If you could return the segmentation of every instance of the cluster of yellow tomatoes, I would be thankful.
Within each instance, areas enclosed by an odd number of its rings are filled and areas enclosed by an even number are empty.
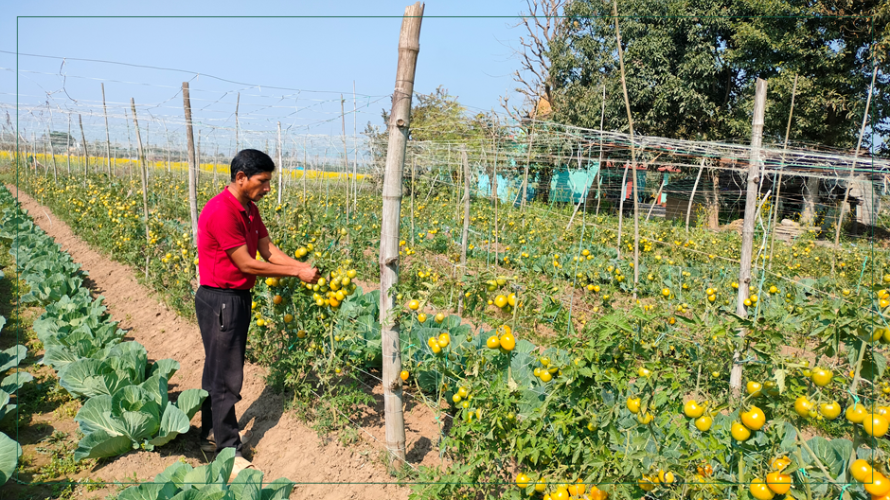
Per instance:
[[[357,270],[340,266],[335,270],[328,273],[319,279],[317,283],[313,284],[301,282],[302,287],[306,293],[311,293],[317,307],[327,307],[338,308],[345,298],[353,293],[357,287],[353,280],[357,275]],[[351,265],[351,260],[347,259],[342,263],[346,266]]]
[[[779,457],[772,460],[770,464],[772,471],[766,475],[766,480],[760,478],[756,478],[752,480],[749,486],[749,491],[752,497],[758,500],[771,500],[776,495],[784,495],[791,489],[793,482],[791,476],[783,472],[791,462],[787,457]]]
[[[507,325],[503,325],[497,330],[496,334],[490,336],[486,342],[486,346],[490,349],[501,349],[502,351],[509,352],[515,349],[516,340],[512,333],[511,327]]]
[[[660,485],[668,487],[674,483],[676,479],[673,473],[660,469],[650,474],[644,474],[638,482],[638,486],[643,490],[648,492],[653,490]]]
[[[554,377],[560,374],[560,370],[558,366],[553,365],[548,357],[542,357],[538,360],[542,367],[535,367],[533,371],[533,375],[545,383],[550,381]]]
[[[588,485],[579,479],[572,483],[560,483],[548,493],[544,494],[543,500],[569,500],[570,498],[584,500],[606,500],[609,494],[591,483],[589,491],[587,488]],[[548,490],[548,483],[542,478],[535,482],[525,473],[521,472],[516,476],[515,483],[520,489],[525,489],[534,484],[534,491],[538,493],[543,493]]]
[[[850,471],[853,479],[862,483],[865,489],[871,496],[872,500],[890,500],[890,480],[882,472],[875,470],[869,462],[862,459],[858,459],[852,463]]]

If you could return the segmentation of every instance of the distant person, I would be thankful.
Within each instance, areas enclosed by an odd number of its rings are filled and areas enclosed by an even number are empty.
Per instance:
[[[251,292],[257,276],[274,277],[299,277],[303,282],[314,283],[321,277],[318,270],[287,255],[272,244],[256,204],[271,190],[270,183],[275,166],[269,155],[257,150],[248,149],[238,152],[231,163],[231,183],[205,204],[199,219],[197,238],[200,284],[195,297],[195,308],[205,352],[202,386],[209,394],[202,407],[201,449],[217,453],[226,448],[235,448],[235,466],[232,472],[232,479],[244,468],[257,468],[242,456],[242,446],[252,438],[249,429],[240,433],[234,405],[241,400],[246,343],[250,321],[252,297]],[[258,251],[265,262],[255,259]]]

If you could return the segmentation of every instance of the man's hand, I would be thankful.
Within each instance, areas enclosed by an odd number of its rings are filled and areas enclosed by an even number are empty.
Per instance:
[[[296,275],[301,281],[312,284],[316,283],[321,276],[317,268],[311,267],[305,266],[307,267],[299,267]]]

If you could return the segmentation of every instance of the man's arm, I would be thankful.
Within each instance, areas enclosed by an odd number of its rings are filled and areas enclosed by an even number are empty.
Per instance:
[[[314,284],[320,276],[316,269],[310,267],[306,264],[293,260],[297,265],[282,263],[264,262],[257,260],[248,253],[246,244],[230,249],[226,250],[226,253],[240,271],[246,274],[269,277],[297,277],[306,282]]]
[[[320,276],[317,270],[308,264],[297,260],[289,256],[272,243],[269,237],[263,237],[258,242],[258,250],[263,259],[273,264],[288,266],[294,266],[305,270],[299,277],[304,281],[314,283]]]

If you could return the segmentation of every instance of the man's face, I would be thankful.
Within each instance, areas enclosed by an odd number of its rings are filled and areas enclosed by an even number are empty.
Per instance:
[[[254,175],[249,178],[241,172],[236,173],[236,182],[244,194],[252,201],[256,203],[262,199],[271,189],[272,172],[263,172]]]

